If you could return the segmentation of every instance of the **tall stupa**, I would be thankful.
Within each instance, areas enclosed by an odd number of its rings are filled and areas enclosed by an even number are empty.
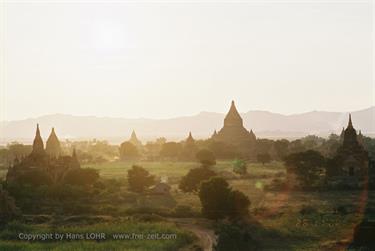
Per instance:
[[[218,132],[213,134],[212,139],[216,141],[219,141],[234,145],[247,145],[254,144],[256,140],[256,137],[252,130],[250,132],[244,127],[242,118],[238,112],[236,107],[234,101],[232,101],[230,109],[226,116],[224,120],[224,125],[222,129]]]

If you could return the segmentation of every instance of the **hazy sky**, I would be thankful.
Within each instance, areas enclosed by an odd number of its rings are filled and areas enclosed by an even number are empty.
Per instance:
[[[347,111],[365,108],[374,105],[373,58],[373,17],[371,1],[303,1],[243,1],[235,3],[227,1],[180,2],[164,1],[131,2],[119,1],[92,1],[73,2],[53,1],[6,1],[1,8],[1,99],[0,120],[13,120],[55,113],[102,116],[163,118],[195,114],[201,111],[225,112],[229,108],[230,100],[235,99],[241,112],[258,109],[289,114],[314,110]]]

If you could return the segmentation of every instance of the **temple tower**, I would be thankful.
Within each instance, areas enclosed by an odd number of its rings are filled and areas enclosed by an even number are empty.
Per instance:
[[[223,128],[212,136],[212,140],[224,142],[229,144],[241,146],[245,146],[254,145],[256,138],[255,134],[251,131],[250,133],[243,125],[243,120],[238,112],[236,107],[234,101],[232,101],[231,106],[224,120],[224,124]]]
[[[53,127],[50,135],[46,142],[46,152],[49,156],[53,157],[57,157],[60,156],[61,152],[61,148],[59,140],[56,135],[54,128]]]
[[[141,141],[137,138],[135,131],[133,129],[131,136],[129,140],[129,142],[138,147],[142,146],[142,145]]]
[[[37,125],[36,134],[34,139],[33,144],[32,154],[35,155],[41,155],[45,154],[44,148],[44,144],[40,134],[39,125],[38,123]]]

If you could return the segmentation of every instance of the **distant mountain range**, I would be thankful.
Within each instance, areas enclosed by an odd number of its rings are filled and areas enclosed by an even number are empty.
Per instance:
[[[207,138],[212,135],[215,129],[218,130],[222,127],[225,114],[210,112],[202,112],[196,115],[167,119],[137,119],[115,118],[88,116],[77,116],[60,114],[48,115],[29,119],[5,122],[0,122],[0,143],[2,144],[15,140],[26,143],[30,143],[34,136],[36,125],[39,122],[43,138],[47,139],[52,127],[55,127],[57,135],[62,139],[66,138],[73,139],[106,139],[113,143],[118,143],[129,138],[131,131],[134,129],[140,139],[144,141],[154,139],[158,137],[165,137],[169,140],[177,140],[185,138],[190,130],[195,138]],[[316,111],[305,113],[289,115],[285,115],[263,111],[251,111],[241,114],[245,126],[248,130],[252,129],[258,137],[273,138],[295,138],[313,134],[322,136],[326,136],[332,132],[336,133],[340,133],[343,127],[347,125],[348,119],[348,112],[332,112]],[[357,130],[361,130],[366,135],[375,136],[375,107],[371,107],[367,109],[351,112],[353,119],[354,126]]]

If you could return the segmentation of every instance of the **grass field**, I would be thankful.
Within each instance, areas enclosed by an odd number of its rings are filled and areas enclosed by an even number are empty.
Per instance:
[[[363,211],[366,203],[371,207],[375,207],[375,197],[370,193],[368,199],[362,191],[337,191],[315,192],[279,191],[267,191],[262,188],[276,178],[285,178],[285,169],[282,163],[276,162],[264,165],[255,163],[248,165],[248,175],[244,177],[235,176],[232,172],[232,163],[227,161],[219,163],[212,169],[226,177],[232,187],[245,193],[251,200],[251,211],[253,218],[261,224],[262,228],[257,230],[254,235],[262,243],[265,250],[342,250],[343,247],[337,244],[350,242],[354,228],[365,216]],[[177,205],[190,205],[195,211],[200,212],[200,202],[197,195],[181,193],[177,189],[178,182],[192,167],[197,167],[198,163],[184,162],[141,162],[136,164],[141,165],[154,175],[161,177],[167,176],[169,183],[173,185],[172,196]],[[119,163],[107,163],[102,165],[90,166],[99,170],[102,176],[110,178],[126,178],[127,171],[134,163]],[[164,206],[157,198],[154,207]],[[148,200],[148,206],[152,206],[152,200]],[[367,214],[366,217],[374,217]]]
[[[374,212],[375,206],[374,194],[370,191],[367,195],[366,191],[344,191],[302,192],[285,190],[277,191],[269,191],[263,188],[275,178],[285,179],[285,169],[282,163],[276,162],[264,165],[254,163],[248,165],[248,175],[241,177],[232,173],[232,161],[221,161],[212,169],[226,178],[232,187],[245,193],[251,201],[250,211],[252,217],[258,226],[251,235],[260,242],[264,250],[343,250],[344,244],[351,241],[354,227],[365,217],[374,217],[374,215],[364,215],[365,206]],[[201,208],[199,199],[196,194],[187,194],[180,192],[177,188],[179,180],[192,168],[200,166],[193,162],[112,162],[101,164],[84,166],[99,169],[100,176],[107,179],[115,179],[123,185],[120,190],[109,191],[104,200],[97,202],[97,208],[107,203],[116,209],[121,215],[128,213],[128,209],[141,208],[150,208],[149,212],[168,212],[178,205],[189,205],[195,213],[199,214]],[[140,165],[156,176],[166,178],[172,186],[171,196],[155,195],[137,195],[127,192],[127,172],[133,164]],[[68,242],[58,248],[55,243],[42,244],[38,242],[31,244],[30,249],[39,250],[40,245],[48,245],[55,250],[79,250],[84,247],[93,250],[117,250],[118,241],[111,240],[95,244],[86,241]],[[172,250],[185,242],[174,241],[157,243],[147,242],[130,242],[120,245],[127,245],[125,250]],[[13,250],[24,249],[25,243],[8,240],[0,242],[0,250]],[[117,229],[124,225],[113,223],[103,228]],[[150,230],[154,228],[154,223],[148,223]],[[157,245],[151,248],[147,245]],[[171,230],[175,232],[180,230],[176,229]],[[133,226],[135,230],[138,226]]]

